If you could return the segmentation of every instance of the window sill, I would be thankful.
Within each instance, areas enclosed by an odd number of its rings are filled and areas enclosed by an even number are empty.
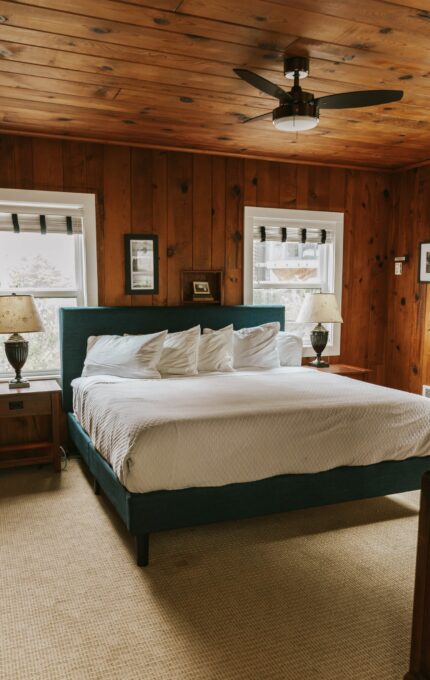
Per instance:
[[[53,373],[49,374],[26,373],[22,378],[27,379],[31,382],[33,380],[57,380],[60,384],[61,380],[61,377],[59,373],[57,374]],[[12,374],[6,375],[2,374],[4,375],[0,375],[0,383],[5,383],[10,381],[14,377]]]

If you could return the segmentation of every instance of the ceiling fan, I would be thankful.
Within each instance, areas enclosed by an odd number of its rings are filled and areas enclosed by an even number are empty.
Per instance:
[[[279,106],[272,111],[241,121],[245,123],[264,119],[272,115],[273,125],[280,130],[294,132],[312,129],[319,124],[319,109],[336,109],[365,107],[399,101],[403,96],[403,90],[376,90],[360,91],[330,95],[317,98],[311,93],[303,91],[300,85],[300,79],[309,76],[309,58],[300,56],[292,57],[287,56],[284,60],[284,72],[285,78],[295,81],[290,93],[264,78],[246,69],[237,68],[232,70],[242,79],[259,90],[279,100]]]

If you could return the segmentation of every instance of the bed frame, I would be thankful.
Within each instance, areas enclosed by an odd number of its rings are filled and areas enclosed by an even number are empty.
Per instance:
[[[265,322],[278,321],[284,327],[284,308],[280,306],[188,306],[182,307],[123,307],[65,308],[60,310],[60,325],[63,407],[67,414],[70,440],[82,457],[94,479],[95,493],[102,491],[114,506],[129,531],[136,538],[137,564],[145,567],[148,563],[150,533],[159,531],[205,524],[213,522],[251,517],[297,509],[402,492],[420,488],[421,475],[430,468],[430,457],[422,458],[415,457],[404,461],[389,461],[362,467],[341,467],[319,473],[282,475],[247,483],[230,484],[219,487],[198,487],[179,490],[138,493],[130,493],[120,482],[110,466],[94,447],[88,435],[79,424],[73,413],[71,380],[81,375],[86,352],[87,339],[90,335],[157,332],[167,328],[172,332],[184,330],[198,324],[217,329],[233,322],[235,329],[254,326]]]

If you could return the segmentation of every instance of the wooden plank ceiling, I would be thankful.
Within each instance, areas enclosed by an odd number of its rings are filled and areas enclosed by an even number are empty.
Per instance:
[[[0,132],[13,132],[197,150],[285,160],[378,167],[393,170],[430,159],[430,0],[184,0],[0,0]],[[302,85],[317,96],[366,89],[404,89],[405,95],[401,102],[367,109],[323,110],[318,128],[298,135],[276,131],[269,120],[243,125],[243,118],[271,110],[277,102],[238,79],[231,69],[244,66],[289,89],[282,73],[284,54],[311,56],[311,75]]]

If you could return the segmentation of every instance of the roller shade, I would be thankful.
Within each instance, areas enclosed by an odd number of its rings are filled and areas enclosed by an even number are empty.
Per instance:
[[[0,202],[0,231],[5,231],[17,233],[66,234],[82,234],[83,228],[83,208],[75,205],[38,204],[12,203]]]
[[[279,242],[302,243],[316,243],[321,244],[334,242],[334,236],[333,231],[326,229],[317,229],[314,227],[307,228],[306,225],[300,226],[284,226],[265,224],[255,224],[253,228],[253,240],[259,242]]]

